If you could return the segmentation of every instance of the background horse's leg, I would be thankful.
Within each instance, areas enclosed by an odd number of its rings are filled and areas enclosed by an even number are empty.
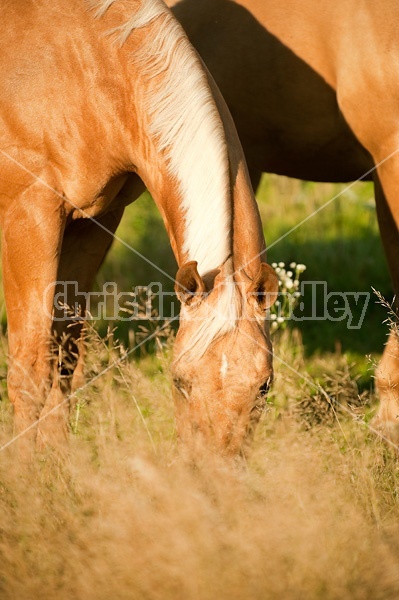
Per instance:
[[[114,233],[123,215],[123,207],[96,219],[97,223],[88,219],[75,220],[65,231],[57,279],[61,282],[73,282],[68,287],[66,302],[70,307],[77,307],[82,318],[75,323],[69,319],[56,320],[53,327],[55,350],[54,371],[52,388],[47,398],[41,414],[42,419],[39,425],[38,438],[39,445],[52,445],[58,441],[54,438],[63,423],[68,421],[70,405],[66,399],[71,392],[83,384],[83,353],[82,328],[86,307],[84,294],[92,289],[95,276],[112,242]],[[62,310],[54,314],[60,318]]]
[[[30,428],[21,439],[21,444],[27,446],[36,438],[36,427],[32,426],[38,418],[50,385],[51,370],[50,363],[50,347],[53,294],[44,291],[56,280],[60,249],[64,226],[64,218],[59,199],[55,194],[44,187],[42,183],[36,182],[24,191],[14,206],[4,217],[2,232],[2,255],[4,288],[8,320],[9,355],[8,382],[9,397],[14,406],[15,416],[15,433],[20,433]]]
[[[399,310],[399,159],[395,156],[379,169],[379,175],[375,177],[375,192],[378,218],[381,235],[392,279],[395,296],[395,310]],[[394,326],[387,341],[382,358],[376,372],[376,382],[380,398],[380,405],[379,410],[374,421],[374,425],[379,428],[395,443],[399,443],[399,335]]]

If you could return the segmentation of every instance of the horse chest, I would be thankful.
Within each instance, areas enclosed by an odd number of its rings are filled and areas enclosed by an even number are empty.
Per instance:
[[[126,200],[119,202],[118,195],[129,176],[125,174],[113,178],[104,186],[98,189],[88,191],[81,196],[82,199],[65,201],[65,211],[69,220],[74,220],[84,218],[91,218],[99,216],[117,208],[121,205],[127,204]]]

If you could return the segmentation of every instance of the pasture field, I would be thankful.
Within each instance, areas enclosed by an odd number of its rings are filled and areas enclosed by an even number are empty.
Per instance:
[[[230,463],[202,451],[192,456],[181,451],[176,441],[169,375],[173,330],[144,346],[131,358],[110,369],[78,394],[72,416],[69,446],[65,453],[44,452],[35,456],[31,464],[20,464],[14,445],[0,451],[0,599],[152,600],[391,599],[399,598],[399,464],[396,452],[372,434],[368,426],[375,409],[372,369],[387,335],[386,313],[372,294],[360,329],[349,329],[344,321],[301,321],[275,334],[275,383],[246,462]],[[260,209],[270,250],[268,260],[306,263],[303,281],[326,281],[330,292],[371,292],[371,285],[390,300],[390,285],[378,236],[371,185],[357,184],[277,244],[272,243],[346,187],[305,183],[266,176],[259,191]],[[163,226],[148,196],[129,209],[118,234],[170,275],[176,270]],[[126,323],[107,337],[105,331],[118,323],[100,323],[101,336],[91,329],[88,336],[87,377],[89,382],[134,346],[144,331],[129,332]],[[122,290],[160,280],[171,289],[172,283],[117,242],[98,276],[97,289],[106,281],[116,281]],[[5,387],[7,343],[1,335],[1,363],[0,442],[2,446],[12,437],[12,414]]]

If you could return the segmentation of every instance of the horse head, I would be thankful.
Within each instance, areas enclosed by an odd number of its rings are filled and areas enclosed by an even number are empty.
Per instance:
[[[234,274],[226,272],[226,267],[202,277],[198,273],[197,264],[193,261],[181,266],[176,277],[176,291],[182,305],[179,330],[174,349],[174,361],[172,367],[173,391],[179,437],[186,441],[200,440],[224,454],[232,455],[239,452],[260,418],[266,395],[273,378],[272,355],[267,317],[267,311],[277,297],[278,281],[273,269],[265,263],[259,263],[258,272],[252,281],[241,272]]]

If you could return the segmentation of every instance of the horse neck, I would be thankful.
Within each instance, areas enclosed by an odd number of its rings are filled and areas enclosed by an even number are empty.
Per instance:
[[[259,270],[261,261],[266,259],[266,250],[259,210],[252,187],[244,155],[233,120],[225,102],[211,75],[208,72],[208,78],[223,125],[228,151],[230,174],[231,200],[233,245],[232,243],[235,280],[246,282],[255,278]]]
[[[172,17],[165,23],[160,19],[153,25],[151,41],[140,60],[142,66],[151,55],[151,61],[144,70],[144,109],[150,133],[143,138],[156,139],[155,152],[146,164],[151,172],[148,186],[164,218],[179,266],[186,261],[197,260],[200,276],[222,267],[227,277],[237,271],[252,278],[257,273],[264,248],[264,241],[259,214],[249,178],[243,153],[230,113],[215,83],[189,43],[179,24]],[[157,60],[152,59],[151,43],[156,48]],[[158,181],[157,189],[152,187],[154,181]],[[149,42],[148,33],[145,40]]]
[[[128,93],[124,93],[126,105],[126,121],[130,123],[130,157],[135,169],[151,192],[164,219],[178,264],[193,260],[197,261],[199,273],[205,275],[223,265],[228,273],[241,268],[263,248],[260,223],[239,140],[227,108],[212,80],[193,49],[181,27],[160,0],[144,0],[138,5],[130,0],[103,0],[101,21],[104,31],[114,30],[109,38],[112,45],[119,39],[118,57],[126,74]]]
[[[144,0],[129,22],[114,29],[123,42],[118,59],[123,60],[130,77],[130,105],[125,108],[131,112],[130,151],[132,164],[150,191],[164,219],[178,264],[193,260],[197,261],[199,272],[205,274],[227,261],[232,251],[232,212],[228,156],[223,126],[202,65],[181,27],[160,0]],[[101,20],[112,19],[117,22],[116,10],[119,4],[124,8],[130,2],[121,0],[114,5],[108,0],[103,5],[112,5]]]

